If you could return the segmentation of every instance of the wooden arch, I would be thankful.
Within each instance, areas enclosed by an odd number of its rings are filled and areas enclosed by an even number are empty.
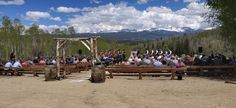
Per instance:
[[[99,59],[98,60],[97,45],[97,38],[100,36],[95,36],[91,37],[84,37],[68,38],[55,38],[57,44],[56,47],[56,56],[57,66],[56,64],[57,70],[57,77],[58,79],[63,78],[65,78],[66,74],[64,70],[63,75],[60,74],[60,50],[62,50],[62,56],[65,63],[65,46],[71,41],[77,41],[82,43],[90,52],[92,56],[92,63],[94,66],[94,59],[95,57],[98,61]]]

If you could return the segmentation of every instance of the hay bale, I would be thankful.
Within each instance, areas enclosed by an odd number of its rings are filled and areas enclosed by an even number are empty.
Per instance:
[[[55,68],[56,67],[52,65],[51,67],[51,65],[46,68],[45,69],[45,81],[55,80],[57,76],[57,72]]]
[[[95,66],[92,68],[91,79],[90,77],[91,82],[98,83],[105,82],[106,77],[105,72],[105,67],[101,65],[97,66]]]

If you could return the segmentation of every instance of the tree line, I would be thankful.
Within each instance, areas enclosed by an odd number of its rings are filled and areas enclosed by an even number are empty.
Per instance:
[[[68,27],[67,29],[61,30],[59,28],[54,30],[50,34],[48,31],[40,29],[38,25],[36,24],[32,24],[27,30],[25,27],[21,22],[19,19],[15,19],[11,20],[8,16],[4,16],[1,18],[0,35],[0,55],[1,59],[7,60],[9,57],[10,53],[14,52],[16,54],[17,58],[32,58],[36,56],[42,55],[47,56],[51,56],[55,55],[55,42],[52,38],[59,37],[66,37],[75,35],[75,31],[73,27]]]
[[[19,19],[15,19],[11,20],[8,16],[4,16],[1,18],[0,35],[0,60],[8,60],[9,58],[10,53],[14,52],[17,58],[20,59],[32,59],[35,57],[40,56],[49,57],[53,57],[55,56],[56,48],[56,43],[54,39],[54,38],[63,37],[78,37],[73,27],[69,27],[66,29],[62,30],[58,28],[50,32],[46,30],[40,29],[38,24],[33,23],[29,28],[25,28],[25,27],[21,22]],[[122,43],[114,41],[110,41],[99,37],[98,42],[98,50],[101,51],[106,51],[110,49],[120,49],[125,50],[128,55],[130,51],[132,46],[131,46],[126,43]],[[79,54],[78,53],[79,49],[83,50],[83,54],[89,54],[89,51],[81,44],[77,42],[70,42],[70,44],[66,49],[67,55]]]

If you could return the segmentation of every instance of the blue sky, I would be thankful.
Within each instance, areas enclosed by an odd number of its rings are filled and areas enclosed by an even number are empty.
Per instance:
[[[46,30],[51,31],[56,28],[64,29],[70,26],[74,26],[77,32],[115,32],[124,29],[130,29],[140,31],[145,30],[156,29],[160,29],[177,31],[181,31],[183,27],[188,27],[194,29],[205,29],[209,28],[209,25],[203,22],[204,20],[202,16],[203,13],[209,10],[205,4],[206,0],[0,0],[0,17],[4,16],[8,16],[12,19],[16,18],[20,19],[23,24],[27,27],[33,23],[37,23],[42,29]]]

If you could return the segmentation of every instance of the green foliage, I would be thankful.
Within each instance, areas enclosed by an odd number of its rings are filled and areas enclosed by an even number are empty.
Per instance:
[[[169,39],[165,39],[153,41],[145,42],[144,43],[137,46],[135,47],[141,47],[139,48],[144,49],[148,48],[149,45],[155,44],[157,46],[153,49],[159,49],[166,50],[170,49],[170,50],[174,51],[174,53],[179,55],[184,54],[188,54],[192,55],[197,53],[198,51],[198,47],[203,47],[203,53],[207,55],[209,55],[213,52],[215,54],[219,53],[228,56],[232,56],[235,52],[234,53],[234,48],[230,43],[230,42],[222,38],[222,36],[218,34],[220,34],[219,30],[215,29],[216,30],[211,30],[198,33],[190,34],[184,36],[171,38]]]
[[[235,9],[236,0],[208,0],[208,4],[212,10],[209,14],[208,12],[208,18],[209,22],[213,23],[215,25],[219,25],[221,28],[223,36],[227,38],[229,40],[235,44],[236,44],[236,29],[235,31],[236,25],[236,7]]]
[[[46,31],[38,28],[40,27],[36,24],[32,24],[30,28],[26,30],[25,29],[23,25],[21,23],[19,19],[14,19],[12,22],[9,17],[5,16],[2,19],[2,26],[0,29],[0,58],[6,60],[8,60],[11,52],[15,52],[17,58],[26,58],[24,59],[33,58],[39,55],[39,54],[43,56],[51,57],[55,56],[56,47],[56,43],[54,39],[54,38],[61,37],[67,37],[75,34],[75,31],[73,27],[69,27],[69,28],[64,30],[56,29],[50,34]],[[128,43],[122,43],[114,41],[104,40],[106,39],[99,38],[98,41],[98,51],[106,51],[109,49],[120,49],[126,51],[128,55],[129,54],[131,47]],[[79,49],[82,49],[84,55],[85,54],[89,54],[89,51],[81,43],[75,42],[71,42],[66,48],[66,54],[69,55],[73,55],[77,54]]]

